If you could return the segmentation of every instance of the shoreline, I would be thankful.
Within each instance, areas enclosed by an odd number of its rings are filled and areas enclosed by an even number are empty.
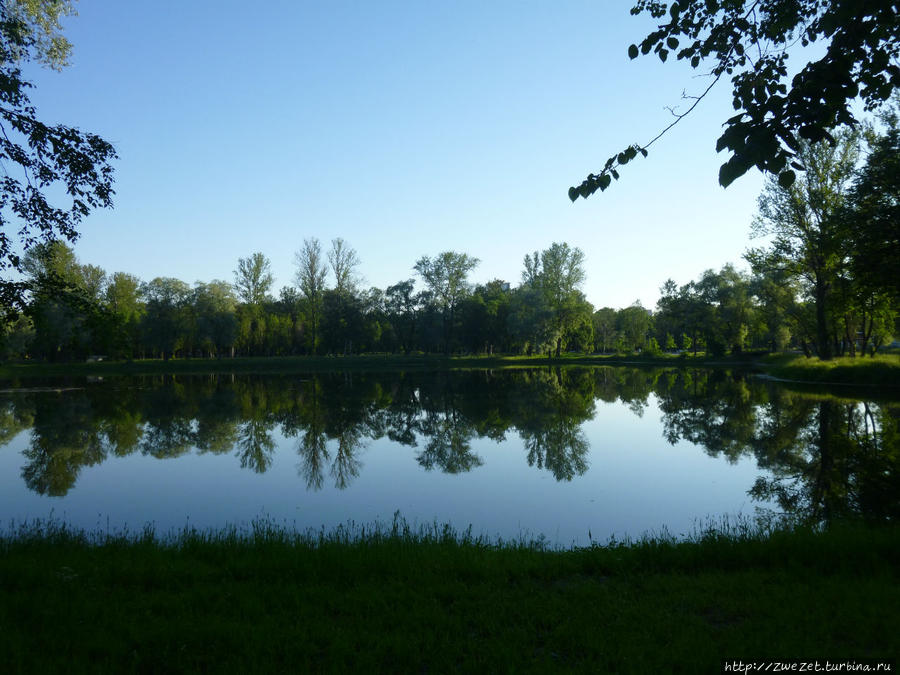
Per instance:
[[[449,371],[453,370],[580,367],[693,368],[734,369],[751,372],[764,379],[781,383],[818,386],[842,386],[876,387],[891,393],[900,393],[900,354],[884,354],[874,357],[841,357],[827,363],[793,354],[765,355],[755,354],[751,356],[719,357],[672,355],[650,357],[610,355],[564,355],[558,358],[515,356],[371,355],[335,356],[241,357],[230,359],[201,359],[107,361],[87,363],[15,363],[0,365],[0,380],[15,381],[41,377],[66,376],[113,376],[171,374],[249,373],[254,374],[325,372],[330,371]]]

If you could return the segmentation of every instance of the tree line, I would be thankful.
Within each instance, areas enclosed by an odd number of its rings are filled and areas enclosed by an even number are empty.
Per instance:
[[[512,353],[558,357],[565,351],[631,354],[681,351],[716,355],[754,350],[798,349],[826,360],[837,354],[872,353],[898,333],[896,323],[900,298],[900,131],[896,110],[883,116],[883,131],[846,131],[832,142],[802,143],[798,149],[807,170],[790,186],[770,178],[760,198],[753,234],[769,237],[768,245],[747,250],[748,273],[729,264],[680,286],[670,279],[663,284],[657,307],[594,308],[581,291],[586,277],[585,254],[563,242],[525,256],[518,286],[499,279],[473,286],[468,277],[481,261],[465,253],[450,251],[419,258],[412,267],[418,278],[405,278],[383,289],[361,285],[359,253],[342,238],[333,239],[326,251],[317,238],[307,238],[295,256],[295,281],[275,294],[269,258],[259,252],[237,260],[232,281],[188,282],[161,276],[145,282],[125,272],[112,273],[78,260],[72,248],[58,240],[32,245],[20,263],[25,276],[25,310],[3,324],[0,355],[4,359],[80,360],[95,356],[122,359],[389,353],[497,354]]]
[[[582,251],[560,243],[526,257],[527,277],[517,288],[498,280],[474,287],[467,278],[480,261],[468,254],[448,251],[418,259],[413,267],[422,283],[419,289],[413,277],[384,288],[363,288],[358,280],[359,254],[340,237],[325,251],[319,239],[309,238],[295,256],[295,281],[274,295],[270,260],[259,251],[237,261],[232,282],[217,280],[190,284],[176,278],[158,277],[146,282],[124,272],[109,273],[94,265],[80,263],[71,247],[59,240],[31,247],[23,260],[28,292],[25,312],[4,326],[3,347],[4,358],[33,358],[54,361],[78,360],[100,355],[117,359],[350,354],[379,352],[410,353],[560,352],[565,349],[592,350],[591,309],[579,288],[585,277]]]

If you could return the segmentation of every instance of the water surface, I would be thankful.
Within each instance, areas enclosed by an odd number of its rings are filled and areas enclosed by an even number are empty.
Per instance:
[[[605,367],[588,369],[543,369],[433,373],[336,373],[282,376],[220,375],[47,380],[0,392],[0,518],[6,522],[53,516],[84,528],[137,529],[151,521],[160,530],[245,524],[260,516],[301,530],[391,519],[397,510],[410,521],[448,523],[494,537],[545,537],[551,544],[566,545],[664,530],[679,534],[723,517],[754,516],[760,508],[818,522],[838,517],[895,518],[899,512],[898,425],[900,406],[797,392],[738,373],[706,370],[644,370]]]

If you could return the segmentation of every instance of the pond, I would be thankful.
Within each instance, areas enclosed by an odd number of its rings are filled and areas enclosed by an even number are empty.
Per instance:
[[[0,519],[4,524],[51,517],[91,530],[140,530],[146,522],[161,530],[245,525],[261,517],[298,530],[330,528],[342,523],[390,522],[397,511],[411,523],[447,523],[495,538],[545,538],[550,545],[565,546],[666,530],[677,536],[724,518],[783,512],[814,523],[845,516],[893,520],[900,512],[900,405],[793,391],[744,373],[719,370],[655,370],[599,367],[445,372],[166,376],[45,380],[0,391]]]

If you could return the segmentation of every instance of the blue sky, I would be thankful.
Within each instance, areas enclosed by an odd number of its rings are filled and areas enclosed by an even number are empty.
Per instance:
[[[565,192],[628,143],[648,141],[672,119],[665,106],[682,105],[681,92],[699,93],[706,83],[684,64],[644,57],[630,62],[625,51],[652,27],[646,18],[629,16],[630,2],[544,2],[364,3],[271,1],[252,6],[247,2],[81,0],[65,31],[75,47],[71,66],[62,72],[28,72],[36,85],[32,98],[43,118],[97,132],[117,147],[115,208],[90,215],[75,249],[81,261],[142,277],[173,276],[188,282],[231,279],[238,259],[259,250],[270,258],[278,287],[293,283],[294,255],[306,237],[343,238],[358,250],[366,283],[381,288],[412,276],[416,259],[450,249],[482,259],[471,280],[503,279],[518,284],[525,254],[562,240],[586,252],[586,296],[596,306],[624,307],[637,299],[652,307],[666,277],[685,284],[708,268],[741,261],[762,183],[760,174],[747,175],[725,191],[717,185],[718,166],[727,158],[714,152],[721,124],[732,113],[727,81],[651,150],[650,157],[625,167],[621,181],[604,194],[571,204]]]

